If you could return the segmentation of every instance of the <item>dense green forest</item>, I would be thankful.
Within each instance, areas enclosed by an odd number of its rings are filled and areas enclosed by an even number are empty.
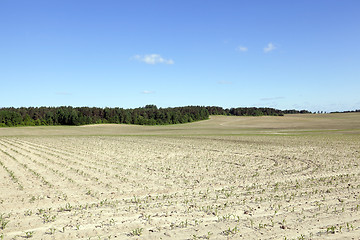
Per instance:
[[[185,123],[207,119],[212,115],[255,116],[269,115],[282,116],[287,111],[293,111],[290,113],[306,113],[293,110],[289,110],[283,111],[271,108],[236,108],[224,109],[221,107],[210,106],[206,107],[202,106],[192,106],[169,108],[159,108],[154,105],[147,105],[144,107],[132,109],[114,108],[82,107],[72,107],[68,106],[56,107],[42,107],[0,108],[0,127],[13,126],[57,125],[78,125],[93,124],[108,123],[148,125],[159,125]]]
[[[299,110],[301,111],[293,109],[291,110],[283,110],[281,111],[285,114],[311,114],[311,112],[307,110]]]
[[[158,108],[154,105],[148,105],[142,108],[129,109],[115,108],[80,107],[42,107],[36,108],[32,107],[26,108],[4,108],[0,109],[0,126],[13,126],[56,125],[82,125],[89,124],[112,123],[137,124],[140,125],[158,125],[184,123],[207,119],[209,118],[209,114],[205,107],[194,106],[170,108]]]
[[[272,108],[258,108],[254,107],[248,108],[235,108],[225,109],[221,107],[213,106],[209,106],[207,107],[206,107],[210,115],[223,115],[244,116],[261,116],[265,115],[272,116],[282,116],[285,114],[309,114],[312,113],[306,110],[280,110]]]

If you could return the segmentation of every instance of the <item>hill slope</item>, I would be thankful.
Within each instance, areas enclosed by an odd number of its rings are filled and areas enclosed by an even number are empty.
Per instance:
[[[158,126],[144,126],[121,124],[103,124],[79,126],[44,126],[28,127],[0,128],[0,136],[38,135],[181,135],[204,134],[255,134],[298,133],[304,132],[308,133],[312,132],[347,132],[360,133],[360,113],[339,113],[335,114],[316,114],[288,115],[281,117],[272,116],[250,117],[226,116],[212,116],[207,120],[185,124]]]

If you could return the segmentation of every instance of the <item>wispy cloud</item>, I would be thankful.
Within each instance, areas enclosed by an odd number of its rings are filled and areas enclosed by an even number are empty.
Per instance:
[[[268,45],[263,49],[265,53],[271,52],[272,51],[276,49],[276,46],[272,43],[268,43]]]
[[[284,97],[272,97],[268,98],[262,98],[259,100],[264,101],[272,101],[277,100],[284,99]]]
[[[221,85],[230,85],[234,83],[230,81],[221,80],[221,81],[216,82]]]
[[[244,46],[238,46],[236,49],[237,51],[242,52],[247,52],[248,50],[248,48]]]
[[[140,93],[144,94],[152,94],[156,92],[153,91],[145,90]]]
[[[73,95],[71,93],[67,92],[55,92],[56,95],[60,95],[67,96]]]
[[[156,54],[150,54],[146,55],[136,55],[131,59],[139,60],[137,61],[143,62],[147,64],[152,64],[152,65],[161,63],[164,64],[174,64],[174,61],[171,59],[166,59],[161,56],[162,55]]]

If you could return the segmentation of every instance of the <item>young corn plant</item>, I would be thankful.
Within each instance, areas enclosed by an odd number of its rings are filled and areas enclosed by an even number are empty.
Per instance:
[[[0,229],[4,230],[6,227],[6,226],[9,222],[9,220],[6,220],[6,217],[4,217],[4,214],[0,214]]]
[[[335,234],[337,227],[335,226],[330,226],[329,228],[328,226],[326,232],[328,233]]]
[[[231,229],[230,227],[222,232],[225,236],[227,236],[234,235],[240,231],[238,227],[236,225],[235,227]]]
[[[56,232],[56,228],[51,227],[53,228],[49,228],[48,232],[47,233],[51,235],[52,235]]]
[[[31,216],[32,215],[32,211],[30,210],[26,210],[24,214],[26,216]]]
[[[205,239],[210,239],[211,235],[213,235],[213,233],[209,231],[207,234],[207,235],[204,236]]]
[[[129,235],[132,236],[141,236],[143,231],[143,228],[136,228],[132,230]]]
[[[25,232],[25,238],[32,238],[34,233],[34,231],[29,231]]]

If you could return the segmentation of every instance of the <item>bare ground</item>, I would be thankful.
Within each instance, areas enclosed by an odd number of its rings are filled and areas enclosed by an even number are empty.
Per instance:
[[[172,126],[151,126],[101,125],[77,127],[50,127],[0,128],[0,235],[5,239],[177,239],[360,239],[360,133],[360,114],[332,115],[291,115],[283,117],[213,117],[208,121]]]

